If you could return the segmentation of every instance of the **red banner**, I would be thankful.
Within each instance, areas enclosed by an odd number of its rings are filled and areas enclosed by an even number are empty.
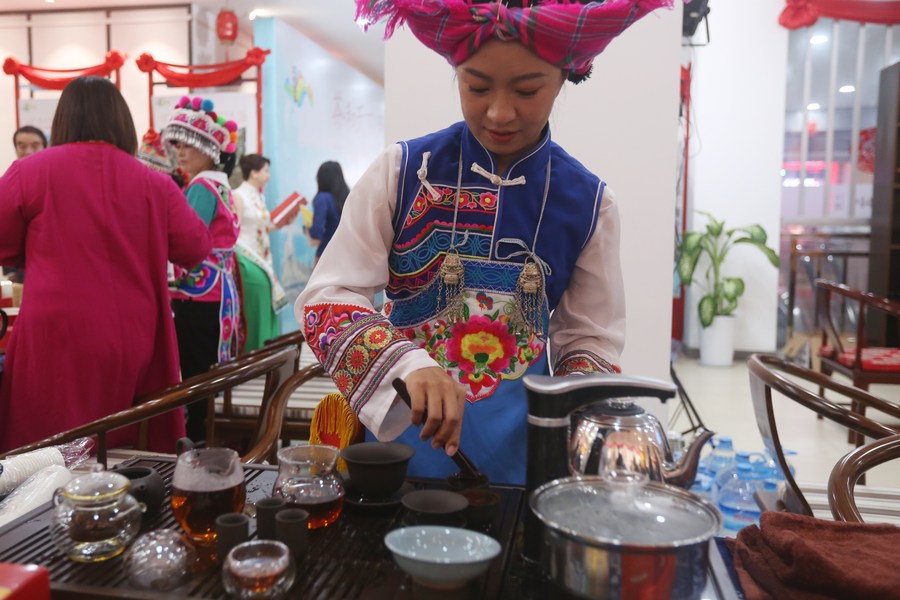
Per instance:
[[[896,0],[787,0],[787,5],[779,17],[779,23],[787,29],[796,29],[813,25],[820,17],[864,23],[890,25],[900,24],[900,1]]]
[[[236,81],[248,68],[261,66],[270,50],[251,48],[243,59],[222,63],[206,65],[178,65],[157,61],[148,53],[141,54],[136,61],[139,68],[142,72],[150,73],[154,71],[160,73],[171,86],[197,88],[222,86]]]
[[[77,69],[61,70],[43,68],[21,63],[13,57],[8,57],[3,64],[3,71],[7,74],[15,76],[21,76],[33,84],[42,88],[54,90],[62,90],[69,82],[78,77],[85,76],[109,76],[113,71],[117,71],[124,63],[125,56],[116,50],[111,50],[106,54],[105,62],[99,65]]]

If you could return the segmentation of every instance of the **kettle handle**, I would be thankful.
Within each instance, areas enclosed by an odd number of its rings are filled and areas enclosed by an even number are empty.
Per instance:
[[[536,417],[558,417],[566,415],[579,406],[610,398],[634,396],[647,396],[657,398],[664,402],[675,395],[677,388],[672,382],[652,378],[625,376],[614,374],[594,374],[590,375],[559,377],[536,375],[526,375],[523,379],[529,398],[529,414]],[[539,402],[531,401],[538,397],[560,397],[552,402]]]

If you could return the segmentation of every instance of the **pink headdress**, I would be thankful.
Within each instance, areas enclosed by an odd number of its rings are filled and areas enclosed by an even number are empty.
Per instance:
[[[570,80],[577,83],[589,76],[593,59],[617,36],[633,23],[656,8],[672,6],[673,0],[612,0],[581,3],[574,0],[542,0],[524,8],[512,7],[500,2],[474,3],[469,0],[357,0],[357,19],[362,18],[369,24],[387,19],[385,40],[392,35],[396,27],[405,23],[421,42],[445,58],[454,67],[462,63],[477,51],[482,44],[493,37],[517,40],[542,59],[565,70]]]
[[[161,133],[163,141],[169,143],[178,142],[190,145],[209,157],[217,164],[223,163],[221,153],[233,154],[235,152],[238,126],[236,122],[215,113],[212,100],[195,97],[182,96]]]

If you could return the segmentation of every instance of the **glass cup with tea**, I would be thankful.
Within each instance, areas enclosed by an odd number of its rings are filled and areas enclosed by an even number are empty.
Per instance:
[[[309,512],[308,529],[324,527],[337,520],[342,510],[345,492],[342,480],[336,472],[336,465],[340,450],[332,446],[315,444],[284,447],[278,451],[279,472],[274,487],[273,496],[284,498],[289,508],[298,508]]]
[[[235,546],[228,554],[223,564],[222,573],[223,584],[230,597],[245,600],[276,600],[284,598],[294,581],[296,573],[291,553],[286,545],[274,540],[252,540]]]
[[[237,452],[227,448],[205,448],[186,451],[178,457],[173,477],[171,504],[175,518],[190,538],[199,546],[214,546],[216,539],[216,519],[223,514],[243,511],[246,498],[246,490],[242,467]]]

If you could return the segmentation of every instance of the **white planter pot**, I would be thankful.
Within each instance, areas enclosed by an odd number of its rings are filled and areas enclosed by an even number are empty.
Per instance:
[[[716,316],[709,327],[701,328],[700,339],[700,364],[705,366],[726,367],[733,365],[735,317],[731,316]]]

